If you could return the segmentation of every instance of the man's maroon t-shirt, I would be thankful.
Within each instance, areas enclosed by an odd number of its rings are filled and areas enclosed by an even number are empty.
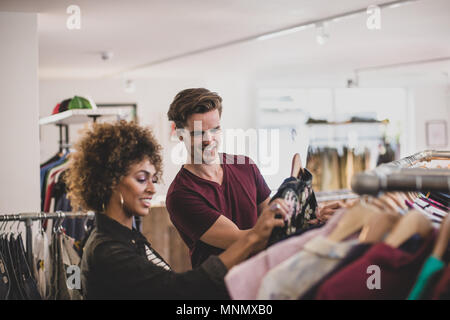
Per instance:
[[[240,230],[251,229],[257,221],[257,206],[267,198],[271,192],[260,172],[252,160],[247,157],[242,165],[242,158],[238,160],[240,156],[221,154],[222,158],[223,178],[222,185],[199,177],[182,167],[170,186],[166,199],[166,205],[172,222],[189,248],[191,257],[192,267],[197,267],[211,255],[218,255],[225,250],[201,242],[200,237],[208,230],[219,217],[223,215],[234,222]]]

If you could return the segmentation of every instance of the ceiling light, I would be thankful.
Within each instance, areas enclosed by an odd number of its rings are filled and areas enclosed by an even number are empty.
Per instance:
[[[101,52],[101,59],[105,61],[110,60],[113,56],[114,55],[112,51],[105,51]]]
[[[125,80],[125,86],[124,91],[127,93],[134,93],[136,90],[136,86],[133,80],[129,79]]]

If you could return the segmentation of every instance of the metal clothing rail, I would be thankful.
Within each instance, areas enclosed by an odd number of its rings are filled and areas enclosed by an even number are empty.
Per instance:
[[[33,265],[32,236],[32,221],[35,220],[58,219],[73,218],[85,218],[92,219],[95,217],[95,213],[91,211],[85,212],[66,212],[58,211],[53,213],[41,212],[24,213],[12,214],[0,214],[0,221],[20,221],[25,222],[26,232],[26,242],[28,264]]]
[[[402,159],[383,164],[372,170],[357,174],[352,179],[351,187],[354,192],[360,194],[377,195],[382,192],[387,191],[420,191],[424,192],[435,191],[450,193],[450,170],[446,169],[437,169],[411,168],[411,166],[421,162],[428,162],[432,160],[450,160],[450,151],[443,151],[427,150]]]
[[[319,202],[334,201],[341,200],[354,199],[359,197],[360,196],[356,194],[350,190],[346,189],[339,189],[341,190],[329,191],[319,191],[315,192],[316,200]]]

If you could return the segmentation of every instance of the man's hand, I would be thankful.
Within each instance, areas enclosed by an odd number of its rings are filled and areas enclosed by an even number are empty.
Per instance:
[[[321,205],[319,204],[317,216],[317,219],[316,219],[309,221],[310,224],[314,224],[326,222],[338,209],[345,207],[343,203],[339,201],[334,201],[336,202],[332,202],[325,205]]]

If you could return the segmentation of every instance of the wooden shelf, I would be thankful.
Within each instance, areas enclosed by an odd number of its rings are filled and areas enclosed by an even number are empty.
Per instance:
[[[95,117],[111,116],[124,117],[128,114],[129,110],[118,108],[113,108],[103,107],[105,108],[91,109],[74,109],[65,111],[60,113],[45,117],[39,119],[39,125],[58,124],[68,125],[71,124],[77,124],[89,122],[93,121],[92,118]]]

